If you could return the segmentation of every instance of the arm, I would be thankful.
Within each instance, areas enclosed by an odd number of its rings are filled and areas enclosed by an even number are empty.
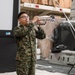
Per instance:
[[[27,34],[28,30],[27,28],[21,27],[15,27],[13,32],[15,37],[17,38],[21,38],[25,36]]]
[[[41,27],[35,27],[36,37],[36,38],[40,39],[44,39],[46,36],[46,35],[44,31]],[[36,21],[38,25],[41,24],[38,16],[35,16],[32,21],[32,23],[36,24],[35,23]]]
[[[39,39],[43,39],[47,36],[46,35],[44,31],[41,27],[38,27],[38,30],[35,30],[36,34],[36,38]]]

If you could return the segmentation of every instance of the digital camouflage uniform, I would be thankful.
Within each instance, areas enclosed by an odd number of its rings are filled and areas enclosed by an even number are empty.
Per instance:
[[[16,39],[17,46],[18,50],[17,48],[16,61],[16,67],[17,75],[35,75],[35,70],[36,56],[36,38],[41,39],[45,38],[45,34],[43,30],[39,27],[38,28],[39,31],[37,31],[34,29],[34,25],[31,23],[28,24],[30,25],[23,26],[21,25],[14,28],[14,35]]]

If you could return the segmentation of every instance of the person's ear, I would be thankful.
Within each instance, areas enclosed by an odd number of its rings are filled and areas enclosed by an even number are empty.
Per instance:
[[[20,19],[17,20],[20,21]]]
[[[20,23],[20,19],[18,19],[19,24]]]

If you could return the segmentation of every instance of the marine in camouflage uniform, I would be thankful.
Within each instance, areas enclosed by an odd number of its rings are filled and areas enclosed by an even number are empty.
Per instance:
[[[17,48],[16,61],[16,67],[17,75],[35,75],[35,70],[36,56],[36,38],[40,39],[44,39],[45,38],[45,34],[42,28],[38,27],[38,31],[34,29],[34,24],[32,23],[28,23],[30,24],[25,26],[21,25],[14,28],[14,35],[16,39],[17,45],[18,50]]]

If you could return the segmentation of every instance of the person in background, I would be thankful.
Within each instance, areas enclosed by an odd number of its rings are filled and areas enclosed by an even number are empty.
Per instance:
[[[25,12],[20,12],[18,15],[18,21],[20,25],[14,28],[13,33],[14,33],[14,37],[16,38],[17,47],[16,60],[16,69],[17,75],[35,75],[35,70],[36,56],[36,38],[39,39],[44,39],[46,36],[43,29],[38,25],[38,28],[35,23],[37,22],[37,24],[41,24],[40,23],[38,16],[34,16],[34,17],[30,22],[28,14]]]

